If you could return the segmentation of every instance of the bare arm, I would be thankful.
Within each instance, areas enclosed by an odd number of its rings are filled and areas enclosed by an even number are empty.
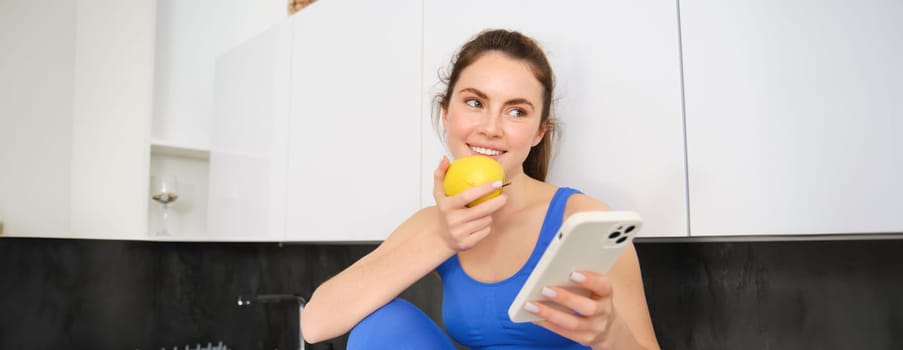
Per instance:
[[[444,158],[435,173],[434,196],[437,202],[437,206],[420,210],[400,226],[375,250],[317,288],[305,309],[301,327],[306,341],[312,343],[336,337],[347,332],[365,317],[390,301],[458,251],[471,248],[490,232],[491,214],[503,206],[506,200],[504,194],[473,207],[467,207],[468,203],[496,190],[501,184],[483,184],[464,191],[452,197],[446,197],[441,187],[449,164]]]
[[[582,281],[573,280],[579,285],[593,292],[593,298],[588,298],[557,287],[550,287],[559,292],[551,300],[580,312],[583,316],[579,317],[540,305],[538,314],[546,320],[538,323],[543,326],[585,345],[591,345],[593,349],[659,349],[646,301],[639,263],[634,246],[630,243],[607,274],[599,274],[585,271]],[[591,198],[580,195],[572,197],[568,204],[566,215],[581,211],[592,210],[609,210],[605,204]]]
[[[455,253],[447,247],[439,236],[430,230],[431,212],[435,212],[435,208],[428,208],[420,211],[396,229],[389,238],[373,251],[346,269],[317,288],[306,307],[302,319],[302,327],[305,340],[310,343],[314,343],[339,336],[347,332],[362,319],[394,298],[445,260]]]
[[[630,244],[623,252],[608,274],[612,284],[614,299],[614,308],[616,312],[616,323],[623,325],[623,336],[629,338],[628,342],[635,343],[639,349],[660,349],[655,334],[648,308],[640,269],[639,260],[634,245]]]

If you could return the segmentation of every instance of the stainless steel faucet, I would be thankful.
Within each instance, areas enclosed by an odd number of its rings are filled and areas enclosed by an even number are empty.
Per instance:
[[[238,306],[246,306],[255,303],[266,303],[289,302],[293,301],[297,303],[298,307],[298,323],[297,327],[298,331],[298,350],[305,350],[305,342],[303,337],[303,333],[301,329],[301,318],[303,314],[304,307],[308,301],[305,298],[299,295],[291,294],[265,294],[263,295],[257,295],[245,300],[242,296],[238,296]]]

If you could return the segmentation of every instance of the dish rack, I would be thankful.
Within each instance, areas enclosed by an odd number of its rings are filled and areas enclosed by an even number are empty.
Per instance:
[[[228,346],[224,345],[222,341],[220,341],[215,345],[212,343],[208,342],[206,346],[199,344],[194,345],[196,346],[185,345],[184,347],[174,346],[172,348],[162,347],[161,350],[231,350]]]

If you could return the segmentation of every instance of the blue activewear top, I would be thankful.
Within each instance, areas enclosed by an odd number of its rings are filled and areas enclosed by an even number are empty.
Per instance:
[[[485,283],[473,279],[464,272],[456,254],[436,268],[443,282],[443,322],[448,333],[459,343],[473,349],[491,350],[514,349],[522,350],[537,349],[590,349],[532,323],[514,323],[509,319],[507,311],[518,292],[535,266],[548,245],[561,226],[568,197],[580,191],[569,188],[559,188],[551,200],[535,246],[527,262],[512,276],[504,280],[492,283]]]

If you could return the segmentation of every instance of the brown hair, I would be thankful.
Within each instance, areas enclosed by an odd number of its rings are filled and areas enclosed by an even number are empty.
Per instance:
[[[504,54],[511,58],[525,61],[530,67],[535,77],[543,87],[543,104],[540,123],[540,128],[545,126],[547,130],[539,143],[531,149],[524,163],[524,173],[533,178],[541,181],[545,181],[552,153],[552,140],[558,136],[556,121],[550,115],[554,85],[554,76],[550,65],[540,45],[534,40],[516,31],[500,30],[484,30],[465,44],[453,58],[450,65],[451,69],[447,76],[439,78],[445,85],[445,91],[435,96],[434,102],[443,108],[447,109],[452,93],[462,71],[473,63],[484,54],[490,51],[496,51]],[[434,122],[436,126],[440,125],[438,115],[434,113]]]

